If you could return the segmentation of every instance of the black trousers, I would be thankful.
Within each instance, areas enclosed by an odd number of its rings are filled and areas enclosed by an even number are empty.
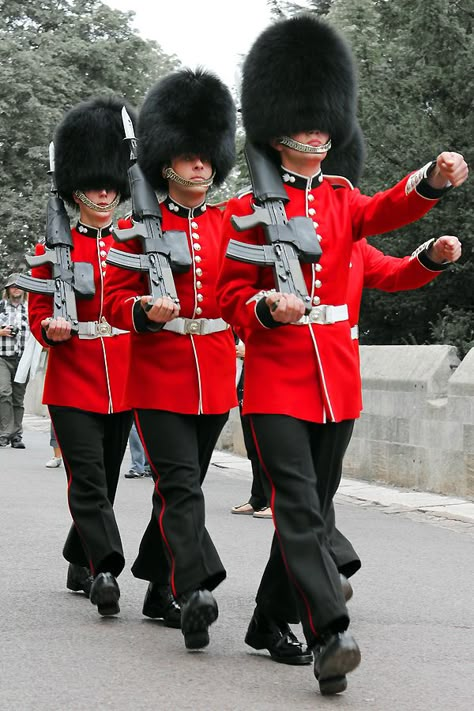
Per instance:
[[[281,415],[252,415],[251,420],[255,440],[264,473],[270,486],[272,508],[275,530],[269,559],[256,596],[257,605],[270,616],[292,622],[301,622],[308,644],[312,646],[319,637],[328,633],[342,631],[349,626],[349,618],[340,583],[338,568],[332,551],[326,523],[341,477],[343,457],[351,437],[353,426],[353,420],[339,423],[316,424]]]
[[[119,575],[125,565],[121,540],[113,509],[114,502],[122,461],[127,444],[132,418],[131,411],[106,415],[65,407],[49,405],[51,419],[64,462],[68,479],[68,500],[73,522],[64,546],[63,555],[68,562],[90,567],[94,576],[100,572],[110,572],[115,576]]]
[[[155,483],[152,501],[153,509],[152,516],[141,542],[137,558],[132,567],[134,577],[163,584],[170,583],[175,597],[199,588],[213,590],[226,576],[225,570],[205,525],[205,502],[201,486],[204,480],[217,439],[228,417],[228,413],[220,415],[186,415],[165,411],[140,409],[135,411],[136,424],[150,464]]]
[[[244,442],[248,458],[251,464],[252,472],[252,478],[251,495],[249,501],[250,505],[256,510],[268,507],[268,492],[265,491],[266,487],[266,483],[264,477],[261,464],[258,456],[258,452],[253,437],[250,420],[249,416],[245,416],[241,414],[241,423]]]

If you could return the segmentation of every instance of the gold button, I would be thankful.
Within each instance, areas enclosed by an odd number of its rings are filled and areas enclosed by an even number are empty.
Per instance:
[[[193,232],[191,236],[192,236],[193,239],[198,240],[200,239],[200,235],[197,233]]]
[[[315,270],[318,272],[321,272],[323,268],[321,264],[319,263],[318,262],[315,266]]]
[[[312,216],[316,213],[316,210],[313,208],[309,208],[308,213],[311,217]]]
[[[316,288],[320,288],[322,286],[322,282],[320,280],[316,280],[314,283],[314,284]]]
[[[320,304],[321,299],[317,296],[316,295],[313,299],[313,304],[317,306],[318,305]]]
[[[201,257],[198,255],[197,255],[194,257],[194,261],[197,263],[201,262]]]
[[[194,221],[192,222],[191,223],[191,228],[193,229],[197,229],[198,227],[198,223]]]
[[[193,243],[193,248],[198,251],[202,248],[201,247],[199,243],[195,243],[194,245]]]
[[[197,281],[196,283],[196,287],[199,289],[203,288],[202,287],[202,283],[201,281]]]
[[[202,277],[202,269],[198,267],[198,268],[195,269],[195,271],[196,275],[200,277],[201,275]]]
[[[322,240],[322,236],[320,235],[316,235],[319,242],[323,241]]]
[[[200,293],[198,294],[197,295],[197,300],[200,302],[202,302],[204,298],[202,294]]]
[[[311,202],[314,201],[314,196],[311,194],[309,194],[307,199]]]
[[[200,315],[202,313],[202,309],[199,307],[197,307],[195,311],[197,315]]]

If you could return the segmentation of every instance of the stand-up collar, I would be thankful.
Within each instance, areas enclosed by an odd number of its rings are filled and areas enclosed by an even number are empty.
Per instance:
[[[187,218],[191,218],[198,217],[205,212],[207,207],[205,201],[200,205],[196,207],[192,208],[187,207],[180,204],[170,198],[168,195],[165,200],[166,207],[173,213],[181,217]]]
[[[320,186],[323,180],[323,175],[321,171],[314,175],[309,177],[298,174],[289,170],[283,166],[280,166],[280,171],[283,182],[292,187],[303,190],[309,190],[314,189]]]
[[[95,238],[105,237],[111,235],[112,226],[111,222],[108,226],[102,228],[98,228],[90,226],[78,221],[76,225],[76,230],[81,234],[88,237]]]

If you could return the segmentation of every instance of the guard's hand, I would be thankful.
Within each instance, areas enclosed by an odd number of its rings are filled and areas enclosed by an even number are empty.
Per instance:
[[[5,337],[13,337],[13,334],[11,330],[11,325],[7,325],[0,328],[0,336]]]
[[[42,320],[41,325],[44,330],[45,330],[48,340],[55,342],[60,342],[69,340],[72,336],[71,331],[71,323],[62,317],[56,319],[50,318]]]
[[[271,315],[275,321],[286,324],[298,321],[305,314],[305,307],[303,301],[293,294],[284,294],[277,292],[273,292],[268,296],[266,298],[266,303],[270,308]]]
[[[245,355],[245,344],[241,341],[239,341],[236,345],[236,357],[239,358],[244,359]]]
[[[440,189],[446,186],[448,182],[455,187],[462,185],[467,179],[469,171],[467,164],[462,155],[458,153],[445,151],[437,157],[436,166],[428,178],[428,182],[432,187]]]
[[[459,239],[455,236],[444,235],[438,238],[431,246],[428,251],[428,255],[432,261],[441,264],[447,262],[456,262],[460,257],[462,253],[462,247]]]
[[[178,317],[180,311],[179,306],[170,299],[166,297],[159,297],[153,304],[153,298],[150,296],[141,296],[141,306],[145,311],[148,319],[158,323],[166,323]]]

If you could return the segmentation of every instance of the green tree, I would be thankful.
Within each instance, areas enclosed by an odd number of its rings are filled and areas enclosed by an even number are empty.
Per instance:
[[[0,280],[21,266],[23,256],[44,232],[44,215],[48,189],[48,145],[65,111],[78,102],[97,94],[116,94],[125,97],[134,105],[139,106],[148,88],[161,76],[178,65],[177,57],[166,55],[157,43],[141,39],[131,25],[133,14],[114,10],[99,0],[44,0],[40,3],[26,3],[16,0],[0,0],[0,14],[2,21],[0,32],[0,187],[1,193]]]

